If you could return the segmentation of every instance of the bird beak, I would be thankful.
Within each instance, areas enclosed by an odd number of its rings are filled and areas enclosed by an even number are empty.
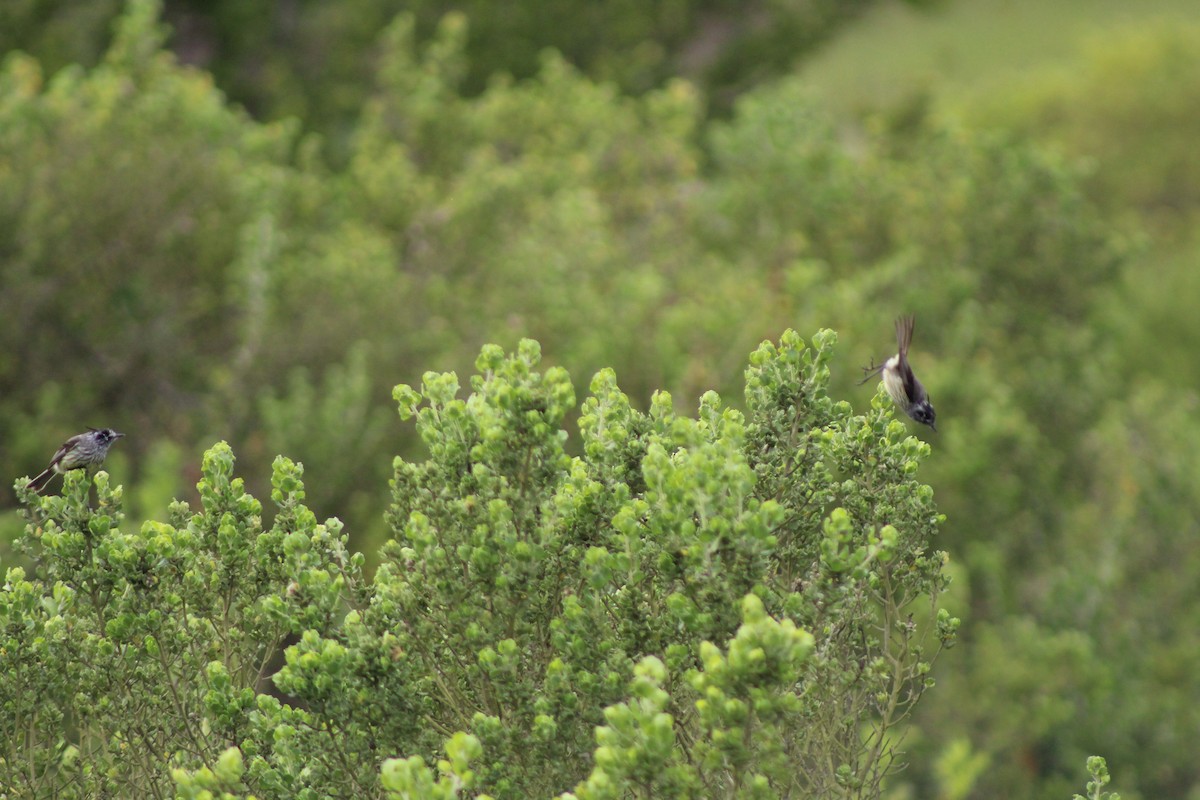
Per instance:
[[[932,421],[929,425],[934,432],[937,432],[936,426]]]
[[[125,433],[115,432],[114,430],[114,437],[117,438],[121,438],[125,437]]]

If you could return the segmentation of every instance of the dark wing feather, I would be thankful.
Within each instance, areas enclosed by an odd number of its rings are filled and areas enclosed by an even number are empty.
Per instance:
[[[919,401],[924,396],[924,389],[916,378],[907,358],[907,354],[910,347],[914,329],[915,321],[913,315],[907,315],[896,319],[896,328],[898,351],[898,371],[901,377],[906,395],[910,401]]]
[[[60,464],[64,457],[74,448],[81,438],[87,434],[78,434],[70,438],[60,446],[54,455],[47,469],[53,469]]]

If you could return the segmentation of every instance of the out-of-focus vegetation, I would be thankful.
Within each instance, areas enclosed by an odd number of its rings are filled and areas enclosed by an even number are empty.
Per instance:
[[[830,111],[779,50],[748,58],[737,43],[811,24],[788,42],[822,41],[836,29],[824,15],[754,28],[764,16],[693,4],[611,7],[609,20],[570,12],[504,19],[484,3],[447,16],[426,3],[397,18],[386,4],[299,4],[283,29],[263,4],[168,5],[172,39],[149,3],[133,3],[108,41],[117,3],[30,3],[0,10],[0,177],[0,459],[14,475],[37,472],[62,438],[92,424],[130,432],[108,464],[140,517],[154,516],[201,477],[188,471],[211,440],[231,440],[253,478],[281,451],[306,464],[308,502],[319,515],[340,515],[366,551],[389,534],[382,515],[391,456],[419,451],[389,405],[390,388],[429,369],[466,371],[481,343],[532,336],[579,380],[610,364],[637,406],[664,387],[686,408],[708,387],[733,397],[752,346],[789,326],[840,331],[831,394],[866,404],[856,367],[890,353],[891,318],[909,310],[918,316],[914,359],[940,413],[932,457],[921,467],[948,518],[939,543],[951,555],[952,607],[965,618],[961,647],[947,658],[905,744],[909,766],[891,785],[913,797],[1068,797],[1087,754],[1104,753],[1125,798],[1200,796],[1200,771],[1191,752],[1200,709],[1200,481],[1196,375],[1188,366],[1200,340],[1196,160],[1192,154],[1200,123],[1200,28],[1155,20],[1098,35],[1081,51],[971,95],[927,72],[917,87],[898,86],[876,108]],[[704,29],[727,48],[692,63]],[[521,19],[544,32],[513,34]]]
[[[700,85],[715,106],[726,109],[737,93],[784,71],[875,5],[880,0],[806,0],[792,3],[767,0],[628,0],[601,3],[555,0],[534,3],[498,4],[484,0],[451,3],[444,0],[348,0],[334,4],[313,0],[284,3],[189,0],[163,0],[164,17],[174,30],[170,43],[183,62],[208,70],[233,100],[261,118],[302,117],[307,129],[324,133],[331,152],[341,159],[346,138],[352,137],[363,103],[371,97],[380,51],[380,32],[401,12],[410,17],[417,42],[434,41],[447,12],[463,13],[472,23],[456,91],[477,96],[500,72],[521,79],[540,73],[545,48],[553,48],[591,77],[613,83],[628,91],[646,91],[682,75]],[[111,22],[121,8],[123,0],[20,0],[0,8],[0,52],[19,48],[32,54],[52,72],[70,64],[95,65],[107,50]],[[910,8],[936,7],[945,0],[904,0]]]

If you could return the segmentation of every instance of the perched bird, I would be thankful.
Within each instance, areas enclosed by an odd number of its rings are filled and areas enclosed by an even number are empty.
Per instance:
[[[881,373],[884,386],[888,394],[896,405],[915,421],[929,426],[936,432],[935,411],[923,386],[914,374],[907,357],[914,329],[914,319],[911,315],[896,319],[895,323],[898,353],[885,361],[882,365],[865,367],[866,376],[860,384],[869,380],[876,374]]]
[[[99,429],[89,428],[87,432],[72,436],[57,450],[47,468],[31,480],[28,486],[40,493],[50,482],[54,475],[77,469],[88,469],[103,462],[111,445],[125,434],[109,429]]]

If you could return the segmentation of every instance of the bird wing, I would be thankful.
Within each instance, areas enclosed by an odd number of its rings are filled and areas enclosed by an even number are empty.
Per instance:
[[[71,437],[58,448],[51,461],[47,469],[51,469],[58,465],[66,455],[77,443],[84,434],[80,434]]]
[[[898,362],[897,369],[902,380],[906,396],[912,401],[919,400],[924,392],[908,362],[907,355],[911,342],[915,325],[915,319],[911,314],[896,319],[896,330],[898,350]]]

